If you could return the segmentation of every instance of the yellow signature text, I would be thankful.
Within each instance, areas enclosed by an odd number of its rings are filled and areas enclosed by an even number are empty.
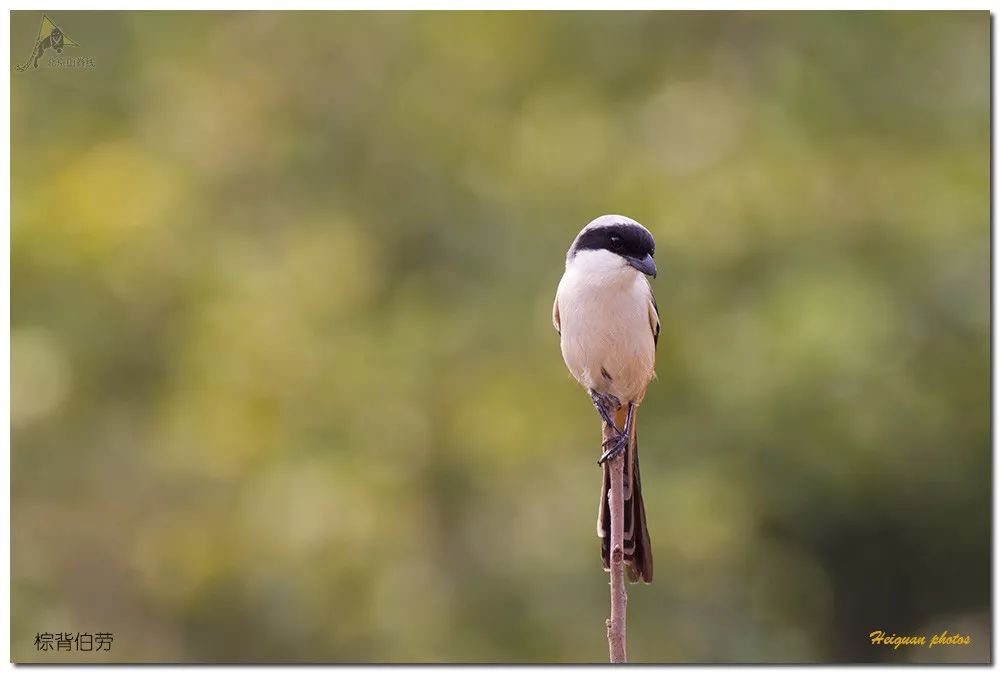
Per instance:
[[[950,634],[945,630],[938,634],[934,634],[929,638],[924,635],[898,635],[894,633],[890,635],[880,629],[870,633],[869,637],[872,645],[890,646],[895,650],[902,646],[913,646],[933,648],[937,646],[952,645],[970,645],[972,636],[957,634]]]

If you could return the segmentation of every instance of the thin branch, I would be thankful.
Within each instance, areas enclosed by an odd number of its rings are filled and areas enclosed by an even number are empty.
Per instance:
[[[610,551],[610,617],[606,622],[610,659],[611,663],[626,663],[626,609],[627,597],[625,589],[623,569],[623,530],[624,508],[623,481],[625,451],[607,462],[610,475],[610,483],[609,502],[611,530]]]

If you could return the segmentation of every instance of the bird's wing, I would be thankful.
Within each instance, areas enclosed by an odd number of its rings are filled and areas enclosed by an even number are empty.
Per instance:
[[[657,305],[655,298],[651,291],[649,300],[648,311],[649,322],[654,336],[654,348],[658,342],[658,338],[660,331],[660,324]]]
[[[558,302],[558,294],[554,300],[552,312],[553,325],[557,332],[561,335],[561,329],[560,316]]]

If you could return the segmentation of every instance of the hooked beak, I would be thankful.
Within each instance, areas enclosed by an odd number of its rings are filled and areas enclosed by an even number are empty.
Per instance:
[[[651,255],[647,254],[644,258],[626,257],[626,262],[631,266],[646,275],[655,278],[657,274],[657,270],[654,259]]]

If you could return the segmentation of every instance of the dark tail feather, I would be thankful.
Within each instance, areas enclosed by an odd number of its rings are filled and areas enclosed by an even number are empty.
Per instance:
[[[635,582],[641,580],[646,583],[651,583],[653,578],[653,563],[650,540],[646,521],[646,517],[641,489],[641,485],[637,450],[634,454],[631,502],[626,501],[626,510],[631,505],[632,519],[635,523],[634,534],[632,541],[634,544],[631,559],[627,553],[628,545],[626,541],[626,561],[631,561],[627,567],[630,581]]]
[[[624,493],[623,550],[627,576],[631,582],[641,581],[648,583],[652,582],[653,568],[651,549],[642,495],[637,450],[637,435],[635,431],[635,413],[634,411],[632,431],[625,456]],[[610,508],[608,507],[610,486],[609,466],[605,463],[603,470],[602,486],[597,529],[601,542],[601,555],[605,570],[610,569]],[[621,428],[624,424],[624,413],[616,415],[615,421]]]

